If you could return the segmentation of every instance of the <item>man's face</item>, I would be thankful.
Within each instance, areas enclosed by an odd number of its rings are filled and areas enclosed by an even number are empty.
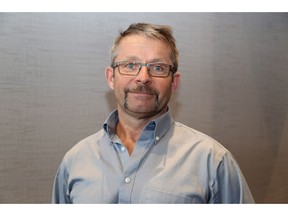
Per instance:
[[[173,89],[176,89],[178,85],[180,76],[177,72],[172,79],[172,72],[170,72],[169,76],[161,78],[159,77],[153,77],[149,75],[147,67],[143,65],[138,75],[134,76],[121,75],[118,71],[118,68],[115,68],[115,72],[113,76],[113,69],[109,67],[106,70],[106,75],[108,83],[111,89],[113,89],[118,104],[118,108],[131,115],[138,118],[145,118],[155,116],[166,108],[170,98]],[[167,45],[158,40],[145,38],[145,37],[137,35],[131,35],[122,39],[117,50],[117,55],[115,62],[127,61],[147,63],[159,62],[172,65],[171,57],[171,51]]]

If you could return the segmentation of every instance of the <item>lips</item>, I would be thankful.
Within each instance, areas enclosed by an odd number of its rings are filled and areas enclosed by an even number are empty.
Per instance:
[[[147,93],[131,93],[131,97],[133,97],[138,100],[147,100],[153,98],[155,98],[155,94]]]
[[[128,98],[128,94],[133,98],[139,102],[141,102],[140,106],[144,106],[142,108],[146,107],[148,101],[152,102],[151,101],[153,98],[154,106],[153,104],[154,108],[152,109],[157,109],[158,105],[158,101],[159,93],[157,90],[155,90],[149,86],[137,86],[134,88],[126,88],[124,91],[125,95],[124,100],[124,106],[127,110],[129,106]],[[130,104],[131,106],[133,105],[131,104]]]
[[[141,92],[129,91],[128,93],[136,94],[141,95],[155,95],[155,93],[147,92]]]
[[[126,89],[125,91],[126,95],[128,93],[140,94],[138,95],[145,94],[154,95],[158,95],[158,92],[152,88],[148,86],[142,85],[144,86],[140,85],[142,86],[137,86],[136,88],[130,89]]]

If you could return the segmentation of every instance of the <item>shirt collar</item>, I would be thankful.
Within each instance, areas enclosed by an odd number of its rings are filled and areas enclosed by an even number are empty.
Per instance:
[[[142,133],[146,130],[154,130],[154,137],[156,141],[157,142],[161,140],[161,139],[166,133],[174,122],[169,108],[168,107],[168,111],[162,115],[155,119],[149,122],[144,128],[142,132]],[[111,140],[114,136],[117,123],[119,120],[118,112],[119,111],[115,110],[114,111],[110,113],[103,125],[104,130],[110,138]]]
[[[117,123],[119,121],[118,112],[119,111],[115,110],[114,111],[110,113],[110,114],[105,121],[103,125],[103,128],[104,130],[111,139],[114,136]]]

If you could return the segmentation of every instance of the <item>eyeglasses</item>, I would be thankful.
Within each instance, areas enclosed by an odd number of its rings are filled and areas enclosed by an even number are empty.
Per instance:
[[[114,70],[117,66],[118,68],[118,72],[123,75],[133,76],[137,76],[139,73],[142,67],[142,66],[146,66],[148,70],[149,75],[153,77],[168,77],[170,73],[171,70],[172,72],[172,65],[167,64],[163,63],[147,63],[135,62],[127,61],[124,61],[120,62],[116,62],[111,65],[111,66]]]

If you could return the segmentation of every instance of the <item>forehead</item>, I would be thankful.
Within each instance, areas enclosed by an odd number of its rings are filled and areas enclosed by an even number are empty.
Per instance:
[[[146,36],[136,35],[130,35],[125,37],[121,40],[117,49],[117,59],[126,60],[125,58],[137,58],[140,60],[145,61],[143,60],[148,61],[151,59],[160,59],[163,61],[171,61],[170,59],[171,53],[171,49],[162,41],[158,39],[150,38],[144,37]]]

